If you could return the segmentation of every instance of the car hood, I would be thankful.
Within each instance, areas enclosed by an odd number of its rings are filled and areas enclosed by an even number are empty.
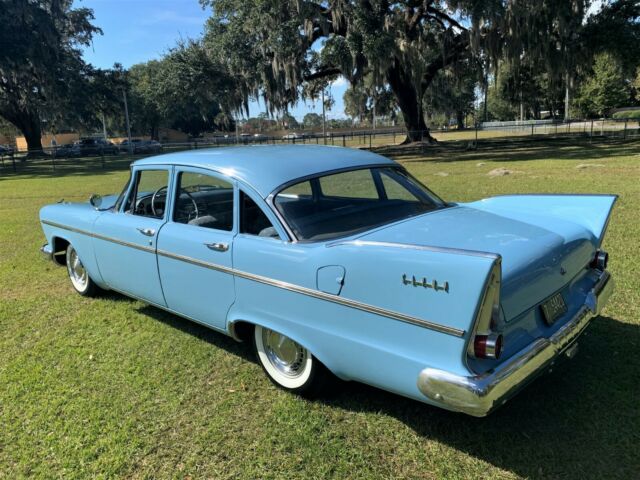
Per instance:
[[[564,286],[588,264],[596,248],[592,234],[583,227],[571,222],[551,222],[548,228],[463,205],[456,205],[396,223],[360,236],[359,240],[386,242],[477,251],[499,254],[502,259],[502,275],[501,302],[506,319],[510,320],[546,298]]]

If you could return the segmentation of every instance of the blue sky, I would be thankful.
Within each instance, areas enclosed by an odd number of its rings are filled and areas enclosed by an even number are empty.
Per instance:
[[[202,34],[205,22],[210,14],[210,10],[203,10],[197,0],[75,0],[75,7],[88,7],[94,11],[95,19],[94,24],[103,30],[103,35],[96,35],[91,46],[84,50],[84,59],[98,68],[111,68],[116,61],[127,68],[136,63],[159,58],[181,38],[197,38]],[[329,118],[344,118],[343,94],[348,85],[344,79],[340,79],[331,87],[335,105],[328,114]],[[321,113],[321,104],[302,103],[291,109],[291,113],[299,119],[309,112]],[[255,116],[264,110],[264,105],[253,101],[250,107],[250,115]]]

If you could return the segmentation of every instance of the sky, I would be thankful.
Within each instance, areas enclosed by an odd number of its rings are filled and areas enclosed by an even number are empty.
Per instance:
[[[76,0],[73,6],[91,8],[95,17],[94,24],[103,30],[103,35],[96,35],[91,46],[84,49],[84,59],[98,68],[110,68],[115,63],[121,63],[126,69],[134,64],[159,58],[180,39],[197,38],[202,35],[205,22],[210,14],[210,9],[203,10],[198,0]],[[340,78],[330,87],[335,104],[327,114],[328,118],[345,118],[343,96],[348,84],[344,78]],[[299,121],[307,113],[312,112],[321,113],[321,103],[299,103],[290,111]],[[256,116],[265,109],[263,102],[254,102],[250,106],[250,116]]]

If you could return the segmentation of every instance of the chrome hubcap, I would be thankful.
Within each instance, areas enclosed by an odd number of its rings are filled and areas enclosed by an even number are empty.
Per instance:
[[[82,263],[79,258],[75,249],[70,249],[67,260],[67,266],[70,278],[73,284],[78,290],[83,291],[86,287],[88,279],[88,275]]]
[[[301,375],[304,371],[304,367],[309,354],[307,350],[289,338],[271,330],[263,329],[263,342],[269,362],[280,372],[285,375],[291,377],[296,377]]]

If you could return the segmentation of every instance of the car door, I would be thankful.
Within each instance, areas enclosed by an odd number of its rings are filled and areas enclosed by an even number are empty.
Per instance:
[[[170,211],[170,219],[163,228],[158,240],[158,265],[162,287],[169,308],[187,317],[215,328],[224,329],[226,325],[226,315],[235,298],[234,279],[232,269],[232,259],[233,241],[236,231],[234,216],[237,195],[234,181],[211,171],[194,168],[176,167],[172,207]]]
[[[94,248],[98,265],[104,281],[113,289],[161,306],[166,306],[159,278],[156,254],[156,245],[159,232],[166,221],[166,206],[170,198],[171,178],[171,167],[161,167],[145,166],[133,169],[129,190],[124,201],[116,208],[101,215],[94,225]]]

